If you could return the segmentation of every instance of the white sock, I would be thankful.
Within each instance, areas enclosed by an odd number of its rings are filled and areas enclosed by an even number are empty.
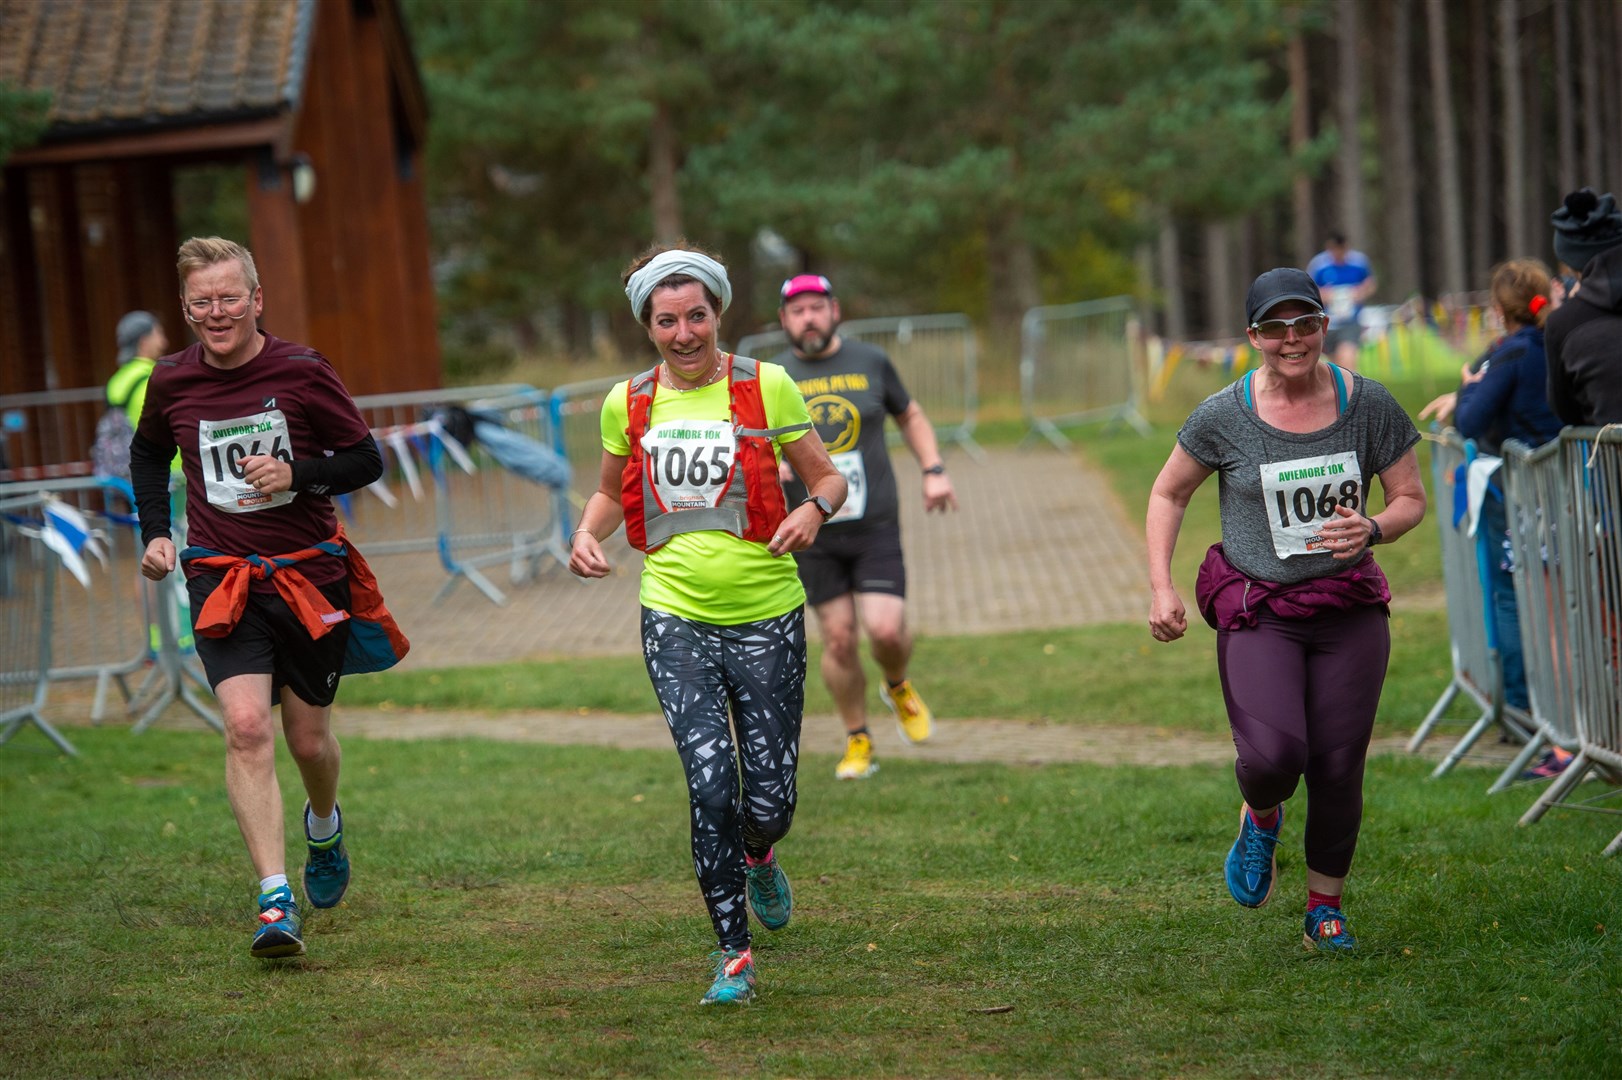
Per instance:
[[[286,873],[267,876],[260,881],[260,891],[262,895],[288,885],[288,878]]]
[[[340,816],[336,803],[332,813],[329,817],[320,818],[313,815],[313,810],[306,809],[306,826],[310,840],[319,841],[328,840],[340,830]]]

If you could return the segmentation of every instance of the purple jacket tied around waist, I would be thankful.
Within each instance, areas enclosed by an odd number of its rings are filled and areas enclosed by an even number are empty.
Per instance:
[[[1207,623],[1215,629],[1232,631],[1255,626],[1262,609],[1284,619],[1307,619],[1321,612],[1377,604],[1386,609],[1391,597],[1386,577],[1370,555],[1339,573],[1292,584],[1251,580],[1229,563],[1220,543],[1212,545],[1197,574],[1196,602]]]

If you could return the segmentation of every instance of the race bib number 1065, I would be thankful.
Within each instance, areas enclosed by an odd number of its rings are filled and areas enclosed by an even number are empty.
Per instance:
[[[640,442],[646,456],[646,476],[652,483],[662,507],[669,512],[719,506],[730,480],[737,449],[735,436],[730,422],[722,420],[677,420],[651,425]]]
[[[1336,516],[1338,506],[1361,513],[1363,505],[1363,480],[1355,451],[1276,463],[1265,463],[1260,466],[1262,493],[1268,514],[1276,554],[1282,559],[1295,555],[1328,553],[1320,533],[1321,527]]]

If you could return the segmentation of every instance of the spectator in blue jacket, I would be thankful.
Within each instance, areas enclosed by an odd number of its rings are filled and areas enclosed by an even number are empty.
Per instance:
[[[1512,438],[1534,448],[1556,437],[1563,425],[1549,406],[1543,321],[1550,309],[1550,272],[1539,260],[1527,259],[1508,261],[1495,269],[1490,290],[1492,306],[1507,330],[1475,364],[1464,367],[1454,415],[1455,428],[1466,438],[1474,439],[1482,453],[1501,456],[1503,442]],[[1513,580],[1515,567],[1501,479],[1488,486],[1478,526],[1487,535],[1488,585],[1496,622],[1506,704],[1525,710],[1530,707]],[[1555,775],[1571,756],[1556,746],[1528,775],[1532,778]]]

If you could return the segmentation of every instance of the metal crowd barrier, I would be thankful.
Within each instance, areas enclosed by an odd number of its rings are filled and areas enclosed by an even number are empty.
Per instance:
[[[1573,631],[1577,596],[1559,541],[1570,516],[1569,497],[1563,479],[1560,441],[1555,439],[1534,450],[1515,440],[1505,442],[1500,474],[1515,561],[1514,580],[1526,679],[1535,734],[1489,790],[1499,792],[1516,780],[1538,752],[1551,743],[1571,752],[1577,750]]]
[[[770,361],[789,348],[788,336],[779,328],[743,336],[733,348],[735,354]],[[839,329],[843,335],[844,329],[843,323]]]
[[[550,400],[554,450],[566,457],[571,466],[573,478],[571,505],[562,509],[563,528],[572,532],[574,519],[573,506],[582,506],[599,487],[603,449],[600,428],[600,414],[606,395],[612,387],[630,376],[621,376],[601,378],[562,385],[553,389]]]
[[[24,535],[14,518],[38,509],[45,501],[39,496],[0,498],[0,562],[5,566],[0,583],[0,623],[5,631],[0,640],[0,744],[7,742],[26,724],[32,723],[64,753],[77,756],[76,748],[42,715],[48,694],[57,556],[37,540]]]
[[[209,689],[191,648],[184,587],[178,574],[157,585],[145,580],[138,571],[141,552],[138,527],[127,485],[117,481],[78,477],[0,484],[0,499],[37,499],[42,506],[47,496],[78,510],[94,530],[106,561],[87,552],[82,556],[92,583],[88,590],[69,574],[55,574],[52,601],[54,631],[49,681],[97,680],[90,718],[98,724],[107,718],[109,693],[116,686],[126,714],[138,718],[131,731],[142,733],[177,699],[212,728],[222,730],[218,716],[199,693]],[[178,546],[183,546],[184,520],[174,522]]]
[[[1599,773],[1615,788],[1622,786],[1622,425],[1603,428],[1566,428],[1559,440],[1561,476],[1565,491],[1565,512],[1560,523],[1559,552],[1569,578],[1567,617],[1570,623],[1572,699],[1579,752],[1522,818],[1522,824],[1533,823],[1554,806],[1618,814],[1621,810],[1599,806],[1598,802],[1622,793],[1616,789],[1578,802],[1564,802],[1589,773]],[[1608,856],[1622,850],[1621,832],[1604,850]]]
[[[523,384],[501,385],[374,395],[355,399],[384,452],[385,478],[372,489],[345,497],[340,504],[346,517],[354,523],[357,540],[369,554],[435,551],[450,577],[434,599],[442,600],[459,581],[467,580],[495,604],[504,604],[507,597],[482,571],[491,564],[507,563],[513,585],[538,576],[547,557],[564,566],[569,558],[563,531],[568,516],[566,494],[547,489],[506,469],[475,441],[471,446],[451,445],[434,416],[447,405],[498,417],[502,425],[550,449],[554,444],[549,393]]]
[[[1031,438],[1042,437],[1064,450],[1072,444],[1061,428],[1096,422],[1128,424],[1144,436],[1151,430],[1141,410],[1142,386],[1131,343],[1133,300],[1124,296],[1080,303],[1029,309],[1022,320],[1021,377],[1022,410]]]
[[[1456,473],[1474,457],[1473,445],[1465,443],[1453,429],[1426,438],[1432,448],[1433,490],[1440,536],[1452,666],[1451,679],[1408,744],[1408,751],[1415,752],[1446,717],[1448,711],[1460,694],[1476,714],[1468,729],[1431,774],[1438,777],[1450,771],[1488,730],[1495,726],[1517,742],[1532,738],[1532,718],[1504,703],[1495,627],[1486,592],[1481,554],[1486,536],[1469,537],[1467,518],[1454,519]]]
[[[934,428],[939,442],[959,445],[975,459],[983,462],[985,454],[974,439],[978,408],[978,343],[972,322],[961,312],[852,320],[839,324],[840,337],[865,342],[883,350],[895,365],[912,397],[919,402]],[[736,345],[737,354],[770,360],[788,347],[787,336],[780,330],[746,336]]]
[[[90,475],[90,453],[95,437],[95,428],[105,408],[105,388],[91,387],[0,396],[0,483]]]

